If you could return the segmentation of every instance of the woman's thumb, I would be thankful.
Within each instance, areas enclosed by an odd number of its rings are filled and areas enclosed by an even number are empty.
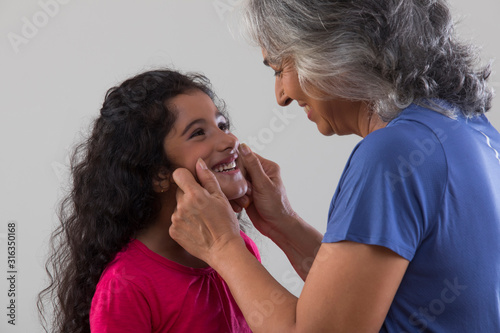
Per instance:
[[[239,148],[241,158],[242,158],[246,170],[251,177],[251,181],[254,187],[258,187],[266,182],[270,178],[266,174],[263,168],[261,163],[257,157],[250,149],[246,144],[242,143]]]

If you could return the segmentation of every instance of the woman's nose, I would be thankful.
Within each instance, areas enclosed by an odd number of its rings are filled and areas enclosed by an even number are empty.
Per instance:
[[[293,100],[288,96],[284,90],[283,86],[280,81],[281,79],[277,77],[275,83],[275,91],[277,103],[281,106],[286,106],[290,104]]]

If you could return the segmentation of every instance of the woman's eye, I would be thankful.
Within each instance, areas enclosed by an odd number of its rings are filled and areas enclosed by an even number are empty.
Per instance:
[[[282,73],[282,70],[278,71],[274,71],[274,76],[276,77],[280,77]]]
[[[198,129],[192,133],[189,138],[191,139],[192,138],[198,136],[206,134],[204,132],[204,130],[200,129]]]

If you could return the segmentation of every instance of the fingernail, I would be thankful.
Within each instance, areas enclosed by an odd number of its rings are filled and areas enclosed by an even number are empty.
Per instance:
[[[207,168],[206,164],[201,157],[200,159],[199,157],[198,162],[198,163],[201,169],[206,170],[207,170]]]
[[[243,207],[243,208],[247,209],[250,204],[250,200],[248,198],[244,197],[242,199],[242,203]]]
[[[243,155],[248,155],[251,151],[249,147],[244,143],[243,142],[240,146],[241,151]]]

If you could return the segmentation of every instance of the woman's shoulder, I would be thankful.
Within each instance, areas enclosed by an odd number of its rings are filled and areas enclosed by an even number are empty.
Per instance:
[[[415,180],[429,182],[429,186],[438,183],[444,186],[447,178],[448,168],[446,152],[443,146],[443,135],[430,123],[410,118],[401,118],[385,127],[375,131],[364,138],[356,147],[351,155],[346,172],[352,177],[359,177],[373,180],[381,177],[394,187],[393,183],[411,183]]]
[[[386,127],[382,128],[371,133],[362,140],[355,149],[361,155],[367,155],[372,160],[385,160],[392,157],[399,160],[400,156],[427,157],[433,156],[437,158],[436,153],[444,154],[442,147],[442,142],[445,137],[447,122],[451,126],[452,120],[445,116],[429,110],[418,110],[409,109],[402,113],[399,117],[388,123]]]
[[[440,152],[443,153],[439,136],[429,128],[419,124],[403,123],[396,126],[387,127],[376,131],[370,134],[361,141],[356,147],[352,154],[352,158],[359,159],[365,159],[369,162],[388,162],[400,160],[401,156],[420,155],[430,156]]]

